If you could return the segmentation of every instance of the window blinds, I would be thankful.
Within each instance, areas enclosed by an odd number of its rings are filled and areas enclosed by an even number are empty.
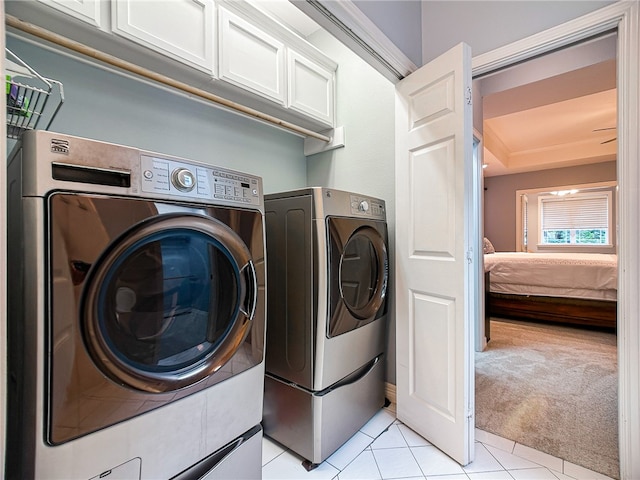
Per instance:
[[[563,197],[546,197],[541,199],[542,211],[542,226],[543,230],[585,229],[607,229],[609,226],[609,198],[607,194],[600,194],[598,195],[586,195]]]

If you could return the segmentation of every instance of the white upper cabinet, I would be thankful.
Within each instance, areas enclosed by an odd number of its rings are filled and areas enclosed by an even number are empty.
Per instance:
[[[161,1],[139,0],[112,0],[112,32],[200,70],[214,74],[215,30],[215,6],[212,0],[165,0]]]
[[[78,19],[97,27],[102,27],[102,20],[100,4],[100,0],[37,0],[41,3],[47,5]]]
[[[330,126],[334,126],[334,97],[335,69],[329,69],[290,49],[288,53],[288,108],[314,118]]]
[[[316,131],[335,127],[335,83],[337,64],[299,34],[262,7],[259,1],[229,0],[27,0],[4,2],[7,13],[133,64],[262,112]]]
[[[220,6],[218,13],[219,17],[219,78],[281,104],[285,104],[285,44],[244,19]]]

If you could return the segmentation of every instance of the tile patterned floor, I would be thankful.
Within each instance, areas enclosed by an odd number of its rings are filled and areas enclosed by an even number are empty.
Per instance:
[[[263,441],[263,456],[262,479],[269,480],[305,479],[322,480],[501,480],[610,480],[608,477],[486,432],[476,429],[476,445],[475,460],[466,467],[462,467],[396,419],[393,409],[382,409],[359,431],[337,451],[315,469],[307,473],[302,464],[303,459],[291,451],[266,436]]]

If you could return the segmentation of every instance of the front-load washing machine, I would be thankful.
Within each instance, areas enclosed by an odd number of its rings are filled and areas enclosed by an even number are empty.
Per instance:
[[[267,333],[264,426],[266,434],[301,455],[312,465],[322,462],[370,419],[384,405],[384,349],[387,325],[388,252],[385,204],[383,200],[344,191],[316,187],[265,196],[265,212],[268,264],[269,301],[267,311]]]
[[[262,183],[259,177],[156,153],[44,131],[26,132],[9,158],[8,321],[8,404],[7,479],[110,479],[229,478],[230,472],[243,478],[261,478],[262,413],[265,327],[265,251]]]

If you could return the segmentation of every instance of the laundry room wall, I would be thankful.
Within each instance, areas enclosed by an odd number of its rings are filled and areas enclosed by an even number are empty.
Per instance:
[[[186,96],[97,66],[12,36],[7,36],[7,46],[41,75],[63,82],[65,101],[49,130],[126,145],[226,167],[262,176],[265,193],[306,187],[306,165],[301,137]],[[8,142],[8,149],[12,148],[14,142]]]
[[[395,233],[395,171],[394,112],[395,88],[393,84],[349,49],[324,30],[320,30],[306,39],[339,63],[336,86],[337,98],[337,125],[345,128],[345,147],[307,157],[307,181],[310,186],[324,186],[373,196],[385,200],[387,209],[387,218],[390,248],[390,297],[387,350],[386,381],[395,385],[395,311],[393,300],[394,237]]]

